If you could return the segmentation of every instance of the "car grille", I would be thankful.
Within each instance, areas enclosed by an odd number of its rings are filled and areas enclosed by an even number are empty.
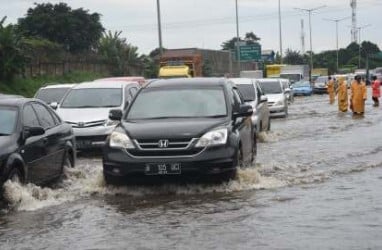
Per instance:
[[[90,127],[103,126],[101,125],[105,124],[105,120],[98,120],[100,121],[83,122],[71,122],[67,121],[65,122],[69,124],[74,128],[85,128]]]
[[[135,150],[129,149],[127,152],[133,156],[138,157],[177,157],[186,156],[184,157],[196,155],[204,150],[204,148],[191,148],[193,149],[183,150],[165,150],[145,151],[139,150],[133,149]]]
[[[273,106],[275,102],[268,102],[268,106]]]
[[[147,139],[135,140],[136,143],[141,150],[157,150],[159,149],[164,150],[168,150],[185,149],[189,147],[191,143],[195,141],[197,139],[190,138],[186,138],[184,139],[168,139],[170,140],[164,139],[158,139],[154,140],[152,139]]]

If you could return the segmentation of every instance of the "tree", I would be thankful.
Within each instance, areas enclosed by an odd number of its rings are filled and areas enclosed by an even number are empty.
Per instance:
[[[226,41],[221,44],[222,50],[233,50],[237,47],[235,45],[238,40],[240,41],[245,41],[246,44],[253,44],[260,40],[260,38],[251,31],[246,33],[245,36],[244,40],[243,39],[239,37],[239,39],[236,37],[234,37]]]
[[[89,50],[94,48],[102,35],[104,29],[100,21],[100,14],[97,13],[89,14],[88,11],[81,8],[72,10],[66,3],[59,3],[54,5],[50,3],[36,4],[35,2],[35,7],[28,9],[26,16],[18,20],[19,29],[24,35],[32,37],[39,37],[44,38],[56,43],[62,44],[67,51],[74,52]]]
[[[245,35],[245,39],[243,40],[245,40],[247,44],[253,44],[262,39],[260,39],[260,38],[251,31],[252,32],[247,32]]]
[[[4,24],[6,17],[4,17],[0,22],[0,80],[11,80],[17,74],[23,72],[25,65],[25,58],[22,50],[23,44],[23,40],[21,35],[17,33],[16,29],[13,25],[9,25],[5,26]]]
[[[283,61],[286,64],[290,64],[294,65],[303,64],[305,63],[304,58],[300,53],[299,51],[294,51],[288,48],[285,54],[285,58],[284,56]]]

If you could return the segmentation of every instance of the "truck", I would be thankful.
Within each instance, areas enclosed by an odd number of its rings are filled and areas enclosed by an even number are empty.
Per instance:
[[[281,68],[280,77],[281,78],[289,79],[290,83],[292,84],[295,82],[303,80],[309,80],[309,66],[307,65],[285,65],[285,66]]]
[[[263,78],[263,71],[261,70],[247,70],[243,71],[240,71],[240,78],[250,78],[259,79]]]
[[[190,77],[213,76],[224,76],[232,74],[232,60],[231,51],[213,50],[194,48],[186,48],[184,49],[168,49],[164,51],[159,61],[159,78],[180,77]]]
[[[269,78],[278,78],[280,77],[281,69],[287,65],[281,64],[269,64],[271,65],[266,65],[266,77]]]

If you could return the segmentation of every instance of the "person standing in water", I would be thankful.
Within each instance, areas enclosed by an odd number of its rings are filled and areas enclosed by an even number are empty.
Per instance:
[[[329,95],[329,98],[330,104],[333,104],[335,99],[335,90],[334,81],[330,75],[328,78],[327,89],[327,91]]]
[[[365,102],[367,98],[367,93],[366,86],[365,82],[361,81],[361,76],[357,75],[351,85],[351,89],[350,106],[353,112],[353,114],[364,114],[365,104]]]
[[[338,101],[338,105],[339,111],[343,112],[347,112],[348,110],[348,95],[347,84],[344,78],[345,77],[340,77],[338,80],[339,83],[337,91],[338,97],[337,96]]]
[[[381,95],[380,86],[381,83],[380,82],[377,78],[377,76],[373,76],[372,79],[373,80],[371,85],[372,89],[372,98],[374,103],[373,105],[374,107],[378,107],[379,105],[379,99]]]

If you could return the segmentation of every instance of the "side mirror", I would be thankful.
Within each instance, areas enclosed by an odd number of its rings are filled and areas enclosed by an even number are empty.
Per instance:
[[[268,100],[267,96],[263,95],[260,97],[260,103],[263,103],[268,101]]]
[[[57,102],[53,102],[49,104],[50,107],[55,110],[58,108],[58,103]]]
[[[36,136],[43,135],[45,132],[44,128],[40,127],[25,127],[24,130],[24,135],[25,139],[31,137]]]
[[[247,117],[252,115],[253,113],[253,109],[251,105],[247,104],[243,104],[241,105],[240,106],[239,111],[238,113],[234,113],[234,118],[243,117]]]
[[[109,119],[115,121],[120,121],[122,118],[122,110],[118,109],[112,109],[111,111],[110,109],[109,115]]]

